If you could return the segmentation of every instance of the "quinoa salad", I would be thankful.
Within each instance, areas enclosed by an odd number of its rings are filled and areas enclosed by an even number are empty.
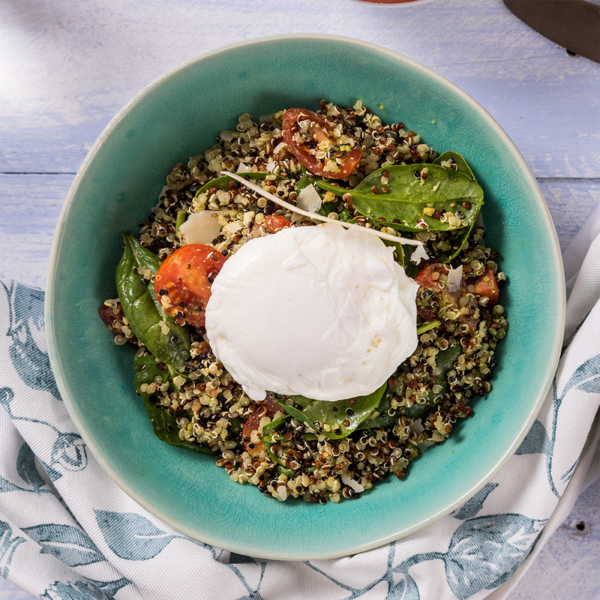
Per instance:
[[[289,109],[258,118],[243,113],[232,130],[222,130],[214,146],[172,167],[157,203],[140,226],[138,239],[125,232],[125,251],[117,269],[117,294],[100,306],[100,316],[111,332],[117,345],[133,347],[123,358],[133,362],[134,382],[158,438],[183,449],[213,456],[217,466],[225,469],[232,482],[255,485],[260,493],[283,502],[295,497],[314,504],[356,499],[386,477],[406,478],[410,463],[429,447],[444,443],[460,420],[474,415],[477,399],[490,391],[497,344],[507,335],[508,323],[500,298],[507,278],[499,266],[500,254],[486,245],[484,227],[479,215],[484,195],[466,161],[456,152],[437,153],[404,123],[386,124],[359,101],[349,108],[323,100],[317,110]],[[289,227],[313,227],[319,222],[276,203],[264,194],[319,216],[386,234],[385,244],[394,248],[394,259],[419,286],[416,298],[418,346],[377,391],[366,396],[327,402],[269,392],[263,401],[252,400],[212,351],[203,318],[211,287],[224,264],[252,239],[274,235]],[[195,261],[195,288],[181,286],[182,262]],[[226,171],[260,187],[264,195],[222,172]],[[191,229],[192,221],[201,223],[203,240]],[[400,236],[423,243],[420,247],[404,243]],[[193,259],[185,254],[202,245]]]

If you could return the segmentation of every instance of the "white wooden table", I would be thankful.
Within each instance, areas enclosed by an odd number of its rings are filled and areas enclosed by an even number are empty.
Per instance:
[[[117,110],[145,85],[170,68],[202,52],[243,39],[285,32],[324,32],[355,37],[387,47],[419,61],[456,83],[487,109],[513,139],[538,180],[553,217],[563,249],[600,201],[600,65],[580,57],[573,57],[523,24],[506,9],[500,0],[438,0],[418,6],[387,7],[342,0],[203,0],[130,0],[125,3],[120,0],[21,0],[10,2],[0,2],[0,257],[0,274],[44,287],[53,232],[64,197],[88,149]],[[558,531],[510,599],[600,599],[600,483],[583,493],[569,520],[586,519],[592,526],[592,535],[576,539],[566,527]],[[30,598],[0,578],[0,600]]]

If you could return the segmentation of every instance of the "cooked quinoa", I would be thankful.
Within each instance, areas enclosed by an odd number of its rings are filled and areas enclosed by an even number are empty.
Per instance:
[[[266,412],[262,405],[251,400],[212,353],[204,328],[190,327],[192,344],[185,375],[173,379],[177,393],[170,387],[167,376],[142,385],[141,391],[149,395],[155,404],[175,418],[181,440],[215,452],[217,466],[224,468],[234,482],[254,484],[264,494],[282,501],[292,497],[322,504],[359,496],[391,473],[401,480],[407,475],[410,462],[429,446],[440,444],[450,436],[457,420],[474,415],[474,400],[490,391],[497,343],[506,336],[508,324],[502,304],[488,308],[488,297],[476,294],[473,283],[489,268],[501,287],[507,279],[498,266],[499,254],[485,245],[484,227],[475,227],[467,244],[449,266],[462,267],[467,289],[458,306],[444,302],[444,296],[422,287],[417,296],[418,326],[435,318],[441,324],[420,335],[417,349],[391,376],[383,399],[361,428],[343,439],[331,440],[292,417],[279,426],[270,449],[282,464],[277,464],[259,439],[244,437],[243,425],[257,411]],[[140,243],[163,259],[182,245],[176,230],[177,216],[182,210],[189,214],[208,210],[224,212],[217,218],[224,229],[211,245],[225,256],[233,254],[257,233],[252,225],[263,223],[266,215],[281,215],[301,226],[313,226],[313,222],[285,210],[233,181],[227,191],[212,188],[196,197],[201,187],[224,171],[270,173],[260,185],[293,205],[297,203],[297,185],[303,174],[302,166],[285,147],[281,126],[282,112],[255,120],[247,113],[240,115],[235,131],[224,131],[211,149],[174,165],[150,217],[140,224]],[[432,163],[438,154],[402,123],[387,124],[359,102],[349,109],[321,100],[321,114],[332,116],[343,131],[360,141],[363,156],[355,173],[337,183],[351,190],[370,172],[390,165]],[[137,348],[136,358],[151,355],[135,336],[116,297],[105,302],[103,319],[115,335],[115,344],[129,344]],[[403,234],[423,241],[431,263],[441,262],[458,242],[464,231],[442,232],[424,230],[415,234]],[[378,227],[353,211],[350,195],[339,196],[320,191],[323,203],[320,213],[333,219],[354,220],[365,227]],[[413,277],[421,270],[407,260],[407,273]],[[261,429],[272,421],[266,414],[260,420]],[[281,402],[293,405],[293,399],[272,395]],[[447,282],[443,270],[437,275],[442,286]],[[185,313],[180,313],[177,323],[185,324]],[[396,236],[395,230],[384,226],[383,231]],[[340,416],[340,424],[352,412]],[[449,365],[438,364],[441,356]]]

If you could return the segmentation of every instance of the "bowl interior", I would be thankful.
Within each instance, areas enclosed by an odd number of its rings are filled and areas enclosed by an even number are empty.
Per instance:
[[[243,554],[284,559],[324,558],[351,554],[403,536],[445,514],[476,492],[514,451],[536,415],[557,363],[564,317],[564,286],[560,256],[554,230],[541,194],[524,161],[498,125],[470,98],[438,75],[398,55],[361,42],[324,36],[288,36],[245,42],[196,59],[170,73],[141,93],[109,126],[91,152],[75,182],[57,232],[50,275],[47,313],[51,357],[62,395],[86,443],[114,480],[143,506],[189,536]],[[391,477],[358,500],[322,506],[301,501],[281,503],[264,498],[254,487],[233,484],[212,458],[180,450],[157,440],[133,387],[132,350],[117,346],[96,313],[104,299],[115,296],[115,268],[122,252],[120,231],[133,230],[150,213],[172,165],[210,147],[221,130],[235,128],[238,115],[246,111],[256,117],[290,107],[316,108],[323,97],[349,107],[360,99],[388,122],[401,121],[437,151],[456,150],[467,159],[485,192],[484,220],[488,225],[487,244],[501,253],[500,265],[510,278],[501,301],[506,308],[510,325],[509,334],[499,348],[499,361],[491,393],[475,404],[476,416],[463,423],[450,440],[420,457],[403,482]]]

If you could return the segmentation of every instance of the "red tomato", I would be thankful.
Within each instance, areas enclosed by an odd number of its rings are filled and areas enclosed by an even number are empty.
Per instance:
[[[285,217],[273,215],[269,215],[265,217],[264,225],[266,233],[272,234],[277,232],[284,228],[292,227],[292,223],[287,219]]]
[[[297,159],[311,172],[317,175],[333,179],[342,179],[352,173],[357,166],[361,158],[362,150],[358,142],[344,158],[343,164],[338,164],[338,171],[333,172],[324,170],[326,162],[309,153],[311,149],[307,143],[299,143],[295,138],[300,129],[299,121],[310,120],[312,125],[309,131],[318,143],[327,140],[334,144],[334,139],[331,133],[334,126],[320,115],[305,109],[293,108],[286,111],[283,118],[282,128],[284,140],[288,147]]]
[[[497,303],[499,296],[499,289],[493,272],[487,267],[482,276],[474,283],[475,293],[489,298],[488,306],[492,306]]]
[[[261,441],[258,436],[261,432],[260,421],[263,417],[268,416],[272,421],[276,413],[283,413],[283,411],[277,402],[267,395],[266,399],[261,403],[247,420],[244,425],[242,433],[243,438],[246,449],[251,456],[258,456],[265,448],[264,442]]]
[[[160,301],[166,314],[173,317],[184,319],[188,324],[198,327],[205,325],[205,315],[204,311],[211,294],[212,281],[221,269],[226,260],[224,256],[213,248],[200,244],[190,244],[180,248],[167,257],[160,267],[156,275],[154,287],[156,295]]]
[[[281,216],[273,215],[268,215],[262,224],[255,223],[252,228],[252,233],[251,237],[260,237],[262,229],[269,234],[274,234],[281,230],[281,229],[291,227],[292,223],[287,219]]]
[[[448,269],[444,264],[436,263],[427,266],[419,272],[419,274],[415,277],[415,281],[422,287],[437,289],[437,290],[442,289],[437,281],[440,274],[447,274]],[[438,273],[438,277],[434,278],[434,273]]]

